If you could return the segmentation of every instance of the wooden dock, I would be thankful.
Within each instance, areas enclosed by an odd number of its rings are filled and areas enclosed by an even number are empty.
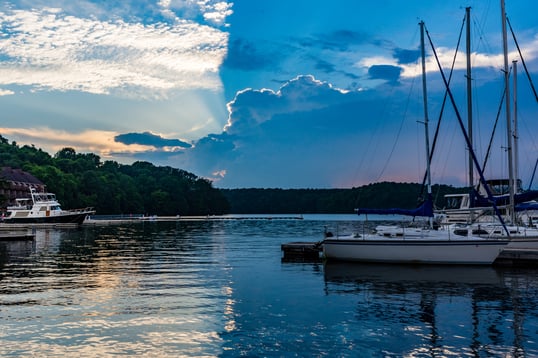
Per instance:
[[[319,242],[290,242],[292,243],[282,244],[281,249],[283,253],[282,261],[287,262],[320,262],[322,259],[321,254],[322,250],[321,246]]]
[[[538,266],[538,250],[528,249],[504,249],[499,255],[495,261],[493,265],[504,266],[523,266],[527,267],[532,266]]]
[[[35,238],[35,234],[30,233],[26,232],[22,232],[18,233],[0,233],[0,242],[3,241],[25,241],[34,240]]]
[[[290,243],[282,244],[281,249],[283,253],[282,260],[284,262],[318,262],[322,261],[322,247],[321,242],[292,242]],[[538,266],[538,250],[530,249],[506,249],[502,251],[492,265],[499,266],[520,266],[527,267]]]

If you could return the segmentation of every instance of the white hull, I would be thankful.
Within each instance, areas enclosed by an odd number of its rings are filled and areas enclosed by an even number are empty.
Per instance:
[[[499,254],[508,244],[510,240],[500,239],[485,239],[477,237],[449,237],[449,232],[445,231],[428,238],[407,237],[387,238],[377,235],[370,235],[354,238],[328,238],[323,241],[323,253],[326,260],[334,260],[368,262],[397,263],[428,264],[476,264],[483,265],[492,264]]]
[[[30,197],[20,198],[16,198],[16,204],[7,207],[7,216],[2,216],[1,222],[6,225],[11,224],[72,224],[79,225],[83,223],[87,216],[94,214],[95,212],[92,208],[88,208],[71,210],[62,210],[60,205],[56,198],[55,194],[51,193],[42,193],[36,192],[34,188],[30,188]]]

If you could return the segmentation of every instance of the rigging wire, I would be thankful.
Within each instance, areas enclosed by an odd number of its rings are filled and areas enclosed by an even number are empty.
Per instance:
[[[462,121],[460,114],[446,78],[445,76],[434,45],[428,30],[426,28],[426,33],[434,55],[442,78],[446,88],[455,113],[459,124],[466,142],[471,154],[472,159],[478,171],[480,178],[484,185],[489,199],[492,201],[492,205],[495,212],[498,218],[506,233],[510,235],[507,228],[501,215],[498,207],[496,203],[492,198],[492,194],[489,188],[486,184],[486,181],[483,173],[479,166],[479,164],[470,142],[470,141]]]
[[[491,149],[498,122],[500,118],[501,112],[504,102],[505,95],[506,89],[506,84],[503,88],[502,95],[497,112],[496,118],[490,138],[487,150],[484,159],[482,167],[482,170],[486,171],[485,170],[488,163],[489,157],[490,159]]]
[[[375,153],[378,149],[371,145],[373,141],[378,145],[383,141],[376,141],[377,134],[381,130],[380,127],[379,121],[377,121],[378,125],[376,126],[373,134],[369,136],[368,143],[365,147],[367,148],[366,151],[372,151],[372,149]],[[356,169],[354,174],[354,178],[353,182],[355,182],[358,176],[358,172],[366,165],[364,160],[373,158],[365,152],[362,157]],[[386,161],[385,165],[377,177],[370,182],[378,182],[381,178],[390,161],[390,159],[394,151],[397,140],[395,140],[394,145],[389,156]],[[409,104],[411,93],[415,86],[415,76],[412,76],[411,84],[409,93],[404,113],[407,113],[407,108]],[[380,117],[384,119],[389,111],[389,105],[384,105],[382,108]],[[362,191],[360,186],[355,201],[358,207],[361,200],[362,195]],[[390,94],[386,97],[392,98],[395,91],[395,87],[394,83],[390,88]],[[414,40],[417,36],[418,32],[418,27],[417,29],[412,37]],[[402,129],[403,123],[402,121],[399,132],[397,136],[398,138]],[[405,119],[406,115],[404,114],[403,118]],[[371,164],[367,166],[371,167]],[[370,160],[370,164],[372,161]]]
[[[512,27],[508,17],[506,19],[513,37],[515,44],[517,49],[524,68],[531,87],[535,97],[535,98],[538,103],[538,95],[537,93],[531,77],[521,52],[519,45]]]
[[[432,143],[432,147],[429,154],[429,161],[432,161],[438,138],[441,123],[448,96],[448,90],[445,91],[440,111],[438,118],[437,124]],[[461,42],[462,35],[465,23],[465,16],[464,18],[461,27],[451,67],[449,75],[448,82],[450,84],[454,70],[457,56],[458,52]],[[425,184],[427,177],[427,173],[425,172],[423,177],[421,190],[419,198],[423,196],[424,192]],[[439,192],[439,188],[435,197],[434,204],[438,198]]]

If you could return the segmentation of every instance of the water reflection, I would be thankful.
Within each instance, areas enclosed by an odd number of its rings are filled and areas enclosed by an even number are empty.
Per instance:
[[[0,241],[0,268],[9,263],[23,260],[29,256],[34,252],[35,248],[35,241],[31,240],[7,240],[3,241]]]
[[[15,262],[14,250],[6,251],[9,261],[0,271],[0,308],[3,330],[0,330],[0,354],[16,356],[35,355],[48,356],[72,354],[78,356],[107,356],[115,354],[161,356],[176,356],[179,351],[184,355],[198,356],[200,351],[213,356],[219,351],[220,339],[217,332],[221,326],[223,306],[229,295],[222,288],[228,281],[215,264],[219,261],[212,256],[213,238],[206,233],[211,230],[211,225],[187,225],[157,225],[153,224],[97,227],[65,230],[37,230],[35,240],[22,259]]]
[[[325,263],[325,292],[329,295],[353,295],[358,298],[355,313],[356,324],[366,330],[367,342],[362,343],[373,347],[383,342],[383,354],[442,356],[454,355],[493,356],[532,356],[538,354],[535,344],[536,334],[536,308],[533,303],[537,292],[538,282],[534,273],[510,268],[445,266],[422,266],[355,264],[344,263]]]
[[[0,356],[108,356],[118,354],[130,356],[215,356],[226,357],[249,356],[464,356],[538,356],[537,272],[499,269],[485,267],[457,268],[332,264],[286,264],[281,262],[280,245],[285,242],[318,240],[327,222],[263,220],[215,222],[148,223],[133,225],[86,227],[81,229],[38,231],[32,247],[18,247],[3,251],[4,264],[0,271]],[[352,229],[354,223],[337,223]]]

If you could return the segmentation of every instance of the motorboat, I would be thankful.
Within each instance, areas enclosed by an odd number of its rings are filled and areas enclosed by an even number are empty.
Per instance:
[[[30,188],[30,197],[20,198],[15,198],[15,204],[7,207],[7,211],[2,217],[2,223],[9,224],[78,224],[82,224],[87,217],[95,213],[94,209],[90,207],[81,209],[63,210],[54,193],[41,192],[37,192],[35,188]]]

